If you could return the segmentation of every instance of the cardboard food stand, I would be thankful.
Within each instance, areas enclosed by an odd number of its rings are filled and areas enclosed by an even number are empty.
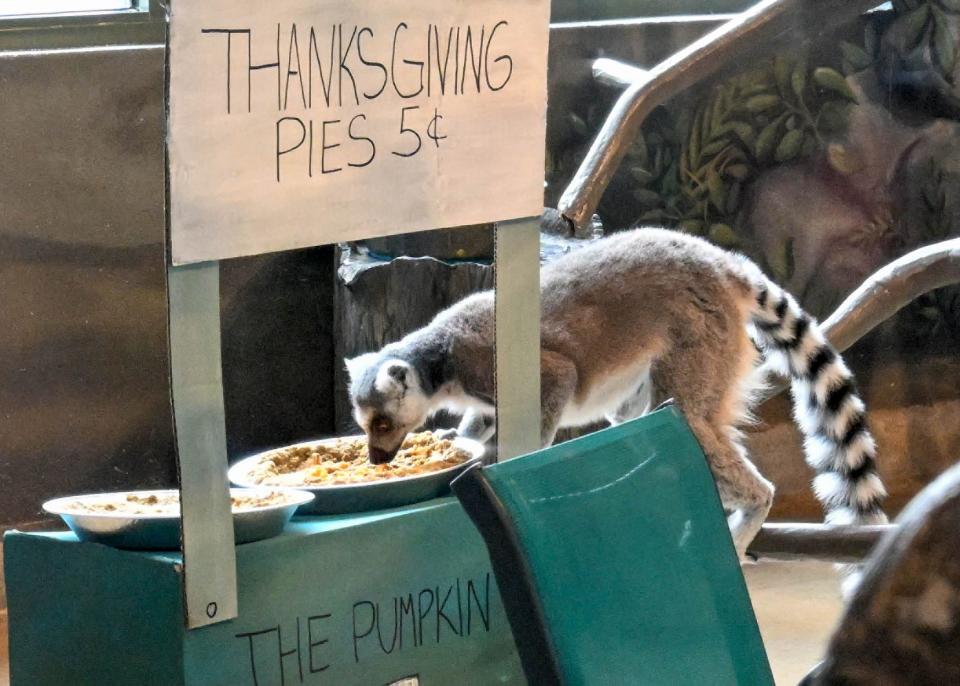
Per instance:
[[[539,280],[537,219],[542,207],[549,2],[544,0],[414,0],[400,4],[357,0],[213,0],[201,3],[179,0],[171,6],[168,70],[168,283],[172,402],[177,440],[182,512],[182,551],[139,552],[80,542],[71,534],[10,533],[5,540],[12,684],[480,684],[521,682],[520,667],[482,542],[457,503],[447,498],[387,511],[296,519],[276,538],[235,546],[228,488],[220,349],[218,260],[419,230],[498,221],[496,287],[498,454],[502,459],[536,449],[539,441]]]

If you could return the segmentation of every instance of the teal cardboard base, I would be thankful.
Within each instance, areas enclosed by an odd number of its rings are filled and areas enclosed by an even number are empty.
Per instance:
[[[427,504],[360,516],[295,519],[283,536],[237,547],[239,618],[193,631],[185,630],[182,595],[182,567],[179,555],[124,551],[78,541],[70,534],[8,533],[3,543],[9,612],[11,686],[151,685],[228,686],[347,685],[384,686],[416,675],[420,685],[525,684],[484,544],[456,501],[443,498]]]

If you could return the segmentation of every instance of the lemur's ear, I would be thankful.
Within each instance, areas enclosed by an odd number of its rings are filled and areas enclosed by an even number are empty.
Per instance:
[[[376,357],[376,353],[366,353],[353,358],[345,358],[344,362],[346,366],[348,374],[351,378],[357,378],[363,371]]]
[[[387,374],[399,383],[404,384],[406,383],[407,370],[406,366],[399,364],[392,364],[387,370]]]

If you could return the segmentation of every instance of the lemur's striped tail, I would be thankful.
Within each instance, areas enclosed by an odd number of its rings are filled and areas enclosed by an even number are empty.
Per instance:
[[[793,297],[757,271],[753,277],[756,301],[751,322],[755,331],[755,339],[765,358],[791,378],[795,419],[804,437],[804,448],[807,462],[816,472],[814,491],[826,510],[828,524],[871,524],[887,522],[881,504],[886,492],[877,472],[875,457],[876,445],[866,423],[864,403],[858,395],[852,374],[836,351],[826,339],[815,320],[801,309]]]

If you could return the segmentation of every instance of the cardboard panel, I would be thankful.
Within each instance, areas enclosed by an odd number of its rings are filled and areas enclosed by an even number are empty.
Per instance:
[[[4,541],[10,615],[10,654],[13,686],[60,686],[68,684],[239,686],[324,685],[384,686],[415,676],[418,686],[525,684],[520,664],[483,542],[456,501],[447,499],[368,515],[296,519],[282,536],[237,548],[239,614],[237,619],[190,631],[182,623],[182,568],[178,553],[148,554],[79,543],[69,534],[9,534]]]
[[[383,235],[538,215],[542,209],[548,21],[548,0],[414,0],[400,4],[356,0],[281,0],[269,3],[239,3],[234,0],[174,3],[171,15],[169,117],[171,228],[174,265]]]
[[[114,686],[144,684],[183,685],[182,653],[183,619],[181,578],[173,561],[162,556],[126,552],[96,544],[78,544],[72,534],[27,534],[9,531],[4,538],[4,565],[9,617],[10,686],[44,686],[110,684]]]
[[[314,519],[292,526],[289,536],[264,542],[254,554],[252,545],[238,548],[240,614],[237,620],[187,633],[185,647],[187,685],[297,684],[386,685],[414,676],[420,686],[525,684],[510,630],[483,543],[456,501],[445,505],[409,507],[401,517],[355,517],[351,526],[319,533],[317,527],[343,518]]]

